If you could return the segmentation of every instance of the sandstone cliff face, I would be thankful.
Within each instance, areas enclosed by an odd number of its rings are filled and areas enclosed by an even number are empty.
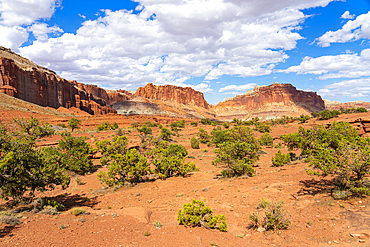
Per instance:
[[[184,88],[170,85],[160,86],[156,86],[150,83],[143,87],[138,88],[134,96],[137,97],[142,97],[157,100],[174,102],[186,105],[201,107],[206,109],[210,109],[211,107],[204,99],[203,93],[196,91],[189,87]]]
[[[91,114],[97,114],[116,113],[116,111],[106,106],[106,102],[102,99],[93,95],[85,90],[81,83],[71,82],[57,76],[54,72],[36,65],[30,61],[15,54],[5,49],[0,47],[0,92],[44,107],[48,106],[56,109],[62,106],[66,108],[75,107]],[[101,89],[97,91],[104,95],[105,90]]]
[[[215,106],[215,110],[216,114],[220,120],[232,120],[233,118],[248,119],[255,117],[266,119],[281,117],[285,115],[294,117],[303,114],[310,115],[310,112],[317,112],[325,109],[325,105],[320,96],[315,93],[311,92],[298,91],[295,87],[290,84],[281,84],[275,83],[269,86],[257,87],[243,95],[239,95],[233,98],[220,103]]]

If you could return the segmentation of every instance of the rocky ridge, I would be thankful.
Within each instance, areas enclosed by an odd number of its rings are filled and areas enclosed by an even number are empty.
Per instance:
[[[302,114],[310,115],[310,112],[317,112],[325,109],[325,105],[320,96],[313,92],[300,91],[290,84],[281,84],[275,83],[269,86],[256,86],[254,89],[247,92],[243,95],[238,95],[233,98],[229,98],[223,102],[218,103],[215,107],[215,112],[220,120],[230,120],[234,118],[247,119],[254,117],[258,117],[264,119],[270,119],[285,116],[283,115],[296,117]]]
[[[370,110],[370,102],[360,101],[349,102],[343,103],[336,101],[324,100],[325,104],[325,109],[332,110],[340,110],[341,108],[345,109],[352,108],[358,108],[362,107],[366,109]]]

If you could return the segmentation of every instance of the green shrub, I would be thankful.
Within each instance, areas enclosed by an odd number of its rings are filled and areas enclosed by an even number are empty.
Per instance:
[[[263,218],[261,219],[258,212],[254,212],[249,215],[251,222],[252,227],[257,229],[261,229],[264,231],[277,230],[287,229],[290,223],[290,219],[286,219],[286,213],[284,209],[283,208],[283,202],[277,202],[271,201],[273,202],[268,202],[265,208]]]
[[[105,121],[106,122],[104,122],[97,126],[97,131],[110,130],[112,130],[117,129],[113,127],[110,123]]]
[[[108,172],[104,172],[102,171],[98,173],[98,178],[101,182],[106,184],[111,187],[117,185],[122,185],[126,181],[137,183],[143,176],[147,175],[150,171],[149,163],[145,157],[138,153],[136,149],[128,149],[127,146],[128,141],[124,135],[119,137],[114,137],[111,142],[106,140],[96,142],[96,146],[100,151],[103,155],[101,162],[108,165]]]
[[[161,139],[165,141],[169,141],[173,140],[171,138],[171,136],[175,134],[173,133],[169,130],[166,128],[162,127],[161,130],[160,137],[163,138]]]
[[[297,119],[302,123],[303,123],[307,122],[310,118],[308,115],[302,115]]]
[[[144,124],[141,129],[139,128],[136,129],[140,132],[138,133],[142,133],[146,135],[151,135],[152,133],[152,129],[145,124]]]
[[[51,163],[44,157],[44,152],[37,147],[36,140],[44,137],[53,135],[54,131],[50,124],[45,124],[32,117],[28,120],[24,119],[13,119],[16,125],[10,130],[0,123],[0,198],[8,199],[10,197],[18,201],[24,200],[26,196],[32,199],[36,190],[39,191],[53,190],[56,185],[61,185],[63,189],[69,185],[70,179],[63,167],[56,163]]]
[[[273,138],[269,133],[266,133],[262,134],[262,135],[259,140],[260,145],[265,146],[272,146],[273,144]]]
[[[185,120],[178,120],[180,121],[172,122],[170,125],[171,127],[176,128],[184,128],[185,126]]]
[[[283,154],[280,149],[276,154],[275,152],[275,157],[272,157],[272,161],[273,167],[278,167],[283,166],[291,162],[291,159],[290,154]]]
[[[235,123],[236,125],[240,125],[244,122],[240,119],[234,118],[231,123]]]
[[[204,143],[208,143],[211,139],[211,136],[209,135],[207,131],[201,128],[200,128],[198,133],[197,134],[198,138],[199,136],[199,140],[200,142],[206,144]]]
[[[118,129],[119,127],[117,123],[115,122],[114,121],[112,128],[114,130]]]
[[[226,135],[227,131],[221,129],[221,127],[216,127],[218,128],[214,128],[211,132],[211,135],[212,139],[211,143],[216,145],[217,146],[221,143],[222,143],[228,140],[227,139]]]
[[[190,124],[193,126],[197,127],[198,126],[198,122],[191,122]]]
[[[259,159],[259,155],[257,153],[261,148],[257,140],[254,136],[253,132],[250,128],[243,126],[235,126],[235,127],[225,132],[225,139],[227,140],[221,143],[217,144],[217,148],[214,152],[216,153],[216,159],[211,163],[216,166],[223,165],[227,168],[221,173],[225,176],[239,176],[245,174],[249,176],[253,176],[255,174],[255,170],[253,168],[254,163]]]
[[[213,211],[210,207],[206,207],[203,201],[195,200],[193,199],[191,203],[183,204],[183,210],[179,209],[177,219],[180,224],[187,226],[194,227],[199,226],[197,227],[203,226],[207,228],[217,228],[221,231],[226,232],[227,230],[227,226],[224,215],[213,215]]]
[[[160,178],[165,178],[175,176],[186,176],[189,172],[194,171],[198,169],[196,165],[192,162],[185,162],[185,158],[187,153],[186,149],[182,145],[172,144],[167,148],[167,142],[161,142],[156,144],[155,148],[147,153],[147,155],[151,161],[155,168],[154,171]]]
[[[231,125],[230,122],[225,122],[222,124],[225,129],[229,129],[230,125]]]
[[[258,122],[256,123],[255,124],[256,130],[262,133],[266,133],[270,132],[271,129],[269,125],[268,124],[260,123],[262,122]]]
[[[211,125],[212,123],[212,121],[210,119],[206,118],[202,118],[201,121],[202,124],[205,125]]]
[[[42,149],[43,155],[46,160],[51,164],[56,163],[67,170],[69,170],[79,174],[84,174],[92,170],[93,166],[92,162],[89,158],[89,155],[93,153],[93,150],[90,144],[86,142],[86,137],[76,137],[72,136],[70,132],[63,132],[61,135],[61,139],[58,143],[58,148],[51,147],[47,147]]]
[[[199,149],[199,140],[197,138],[193,137],[191,139],[191,147],[194,149]]]
[[[78,129],[79,127],[80,124],[81,126],[81,120],[75,118],[71,118],[68,122],[68,125],[71,129],[73,133],[74,128],[75,129]]]

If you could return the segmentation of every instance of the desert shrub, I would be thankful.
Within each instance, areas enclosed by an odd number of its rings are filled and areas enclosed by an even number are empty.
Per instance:
[[[212,228],[217,228],[221,231],[226,232],[227,230],[227,224],[224,215],[213,215],[213,211],[210,207],[206,207],[204,202],[199,200],[195,200],[193,199],[191,203],[183,204],[183,210],[179,209],[177,219],[180,224],[187,226],[194,227],[199,226],[197,227],[203,226],[207,228],[207,229]]]
[[[97,131],[110,130],[112,130],[117,129],[108,122],[106,121],[97,126]]]
[[[253,176],[255,174],[255,170],[253,168],[254,163],[259,159],[259,155],[257,153],[261,148],[259,144],[257,139],[254,137],[253,132],[250,128],[243,126],[235,126],[235,127],[225,132],[225,139],[227,140],[221,143],[217,144],[217,148],[214,152],[216,153],[216,159],[211,163],[216,166],[223,165],[226,169],[221,173],[225,176],[239,176],[245,174],[249,176]]]
[[[175,176],[186,176],[190,172],[198,169],[193,162],[185,162],[185,158],[187,154],[186,148],[181,145],[173,144],[167,147],[167,142],[160,142],[156,143],[155,147],[147,153],[148,157],[155,168],[154,171],[160,178],[165,178]]]
[[[55,201],[50,200],[50,198],[46,198],[42,199],[40,198],[37,200],[41,200],[42,204],[44,207],[49,206],[55,208],[57,211],[63,209],[64,207],[64,205]]]
[[[197,127],[198,126],[198,122],[191,122],[190,124],[195,127]]]
[[[211,125],[212,123],[212,121],[210,119],[206,118],[202,118],[201,121],[202,124],[205,125]]]
[[[261,198],[259,204],[255,207],[258,209],[264,209],[270,206],[270,201],[264,198]]]
[[[272,166],[275,167],[283,166],[291,162],[291,159],[290,154],[283,154],[280,149],[276,154],[275,152],[275,157],[272,157]]]
[[[0,225],[5,224],[12,225],[16,225],[21,224],[21,221],[16,217],[12,215],[0,215]]]
[[[260,229],[263,231],[273,231],[279,229],[277,230],[287,229],[290,223],[290,219],[287,219],[285,210],[283,208],[283,202],[276,202],[272,201],[267,204],[264,211],[264,216],[261,218],[258,212],[254,212],[249,215],[249,217],[251,221],[251,225],[253,228]]]
[[[218,145],[219,144],[225,142],[227,140],[226,135],[225,136],[226,131],[221,129],[221,127],[216,127],[218,128],[214,128],[211,132],[211,135],[212,139],[211,143],[216,145],[217,147]]]
[[[96,146],[100,151],[103,155],[101,162],[108,165],[108,172],[104,172],[102,171],[98,173],[98,178],[101,182],[106,184],[111,187],[117,185],[122,185],[125,181],[134,182],[138,182],[140,178],[148,174],[150,171],[149,163],[145,157],[138,153],[136,149],[127,149],[127,137],[123,136],[119,137],[114,137],[111,142],[107,140],[101,141],[97,141]]]
[[[145,124],[144,124],[141,129],[139,128],[136,129],[140,132],[138,133],[142,133],[146,135],[151,135],[152,133],[152,129]]]
[[[112,129],[115,130],[119,128],[118,124],[115,122],[114,122],[112,126]]]
[[[211,140],[211,136],[209,135],[207,131],[201,128],[200,128],[198,133],[197,134],[198,137],[200,142],[203,143],[207,143]]]
[[[191,147],[194,149],[199,149],[199,140],[197,138],[193,137],[191,139]]]
[[[222,124],[225,129],[229,129],[230,125],[231,125],[230,122],[225,122]]]
[[[350,195],[358,196],[363,195],[370,195],[370,185],[364,177],[370,175],[370,138],[358,138],[358,139],[350,143],[343,141],[336,147],[332,147],[327,143],[320,143],[316,142],[314,146],[314,152],[312,152],[312,160],[310,164],[311,169],[307,170],[308,174],[316,175],[324,177],[330,175],[336,176],[335,177],[340,190],[345,190],[350,192]]]
[[[258,122],[254,124],[256,125],[255,126],[256,130],[262,133],[266,133],[270,132],[271,129],[269,125],[264,123]]]
[[[80,214],[84,214],[86,213],[86,209],[80,208],[72,208],[70,211],[71,214],[75,216],[82,215]]]
[[[360,113],[361,112],[368,112],[368,110],[366,108],[360,107],[356,109],[356,112]]]
[[[172,127],[177,128],[184,128],[185,126],[185,120],[178,120],[180,121],[173,122],[169,125]]]
[[[81,126],[81,120],[75,118],[71,118],[68,122],[68,127],[71,128],[72,133],[74,129],[78,129],[79,127],[80,124]]]
[[[167,141],[171,141],[171,139],[172,141],[171,136],[175,134],[173,133],[168,129],[163,127],[162,126],[160,136],[163,139],[161,140]]]
[[[302,115],[297,119],[302,123],[303,123],[307,122],[310,118],[308,115]]]
[[[262,135],[259,140],[260,145],[265,146],[272,146],[273,144],[273,138],[269,133],[266,133],[262,134]]]
[[[67,170],[69,170],[79,174],[84,174],[92,170],[93,166],[92,162],[89,158],[89,155],[93,153],[93,150],[90,144],[86,142],[86,137],[78,137],[72,136],[70,132],[63,132],[61,135],[61,139],[58,143],[58,148],[48,147],[42,149],[45,159],[49,161],[49,163],[56,163]]]
[[[231,123],[235,123],[236,125],[240,125],[244,122],[240,119],[234,118]]]
[[[35,190],[40,191],[52,190],[57,185],[61,185],[64,190],[69,184],[70,180],[63,167],[53,163],[49,163],[43,154],[43,151],[36,147],[36,140],[44,137],[53,135],[54,131],[49,124],[45,124],[32,117],[28,120],[24,119],[14,119],[16,125],[12,130],[8,130],[4,125],[0,124],[0,198],[8,199],[10,197],[18,201],[24,200],[25,197],[33,198]]]

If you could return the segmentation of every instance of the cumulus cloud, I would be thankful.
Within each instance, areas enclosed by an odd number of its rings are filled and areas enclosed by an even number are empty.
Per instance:
[[[98,18],[84,21],[76,33],[64,33],[57,27],[49,27],[38,24],[33,25],[28,29],[36,34],[37,40],[31,45],[20,49],[21,54],[39,64],[54,70],[67,79],[74,79],[81,82],[102,85],[109,85],[113,88],[122,88],[130,84],[135,88],[150,82],[157,84],[167,84],[191,86],[205,92],[213,91],[208,84],[190,85],[185,82],[194,77],[204,77],[205,81],[215,80],[224,75],[247,77],[271,74],[275,66],[289,58],[285,51],[296,48],[297,41],[304,38],[297,33],[306,17],[301,10],[307,8],[326,5],[333,0],[286,0],[276,1],[268,0],[252,1],[230,0],[195,0],[191,1],[137,0],[140,13],[135,15],[132,11],[122,10],[115,11],[105,10]],[[2,12],[3,21],[15,25],[15,23],[33,23],[40,18],[49,18],[60,1],[53,0],[33,0],[44,3],[42,9],[35,15],[28,15],[22,10],[16,10],[12,7]],[[12,20],[4,17],[16,12],[20,15],[20,20]],[[13,4],[13,0],[6,0],[7,5]]]
[[[63,33],[63,30],[60,28],[56,26],[50,27],[45,23],[36,23],[34,24],[27,29],[33,33],[33,34],[39,41],[44,42],[48,40],[48,34],[56,34]]]
[[[18,47],[28,39],[28,33],[26,29],[21,27],[9,27],[0,25],[0,45],[11,49],[15,51],[18,51]]]
[[[49,18],[54,14],[55,10],[60,4],[62,0],[2,0],[0,3],[0,24],[7,26],[11,26],[30,25],[35,21],[44,18]]]
[[[236,90],[237,91],[247,91],[254,88],[254,87],[258,85],[254,83],[247,83],[249,84],[239,85],[229,85],[225,87],[219,89],[219,92],[230,91]]]
[[[354,13],[352,16],[349,11],[345,11],[340,18],[345,19],[354,19],[355,17]]]
[[[318,94],[324,97],[340,97],[342,96],[354,98],[365,97],[369,97],[370,95],[370,78],[363,78],[359,79],[347,80],[337,83],[334,83],[326,86],[323,88],[318,90]]]
[[[336,31],[329,31],[327,32],[316,40],[320,46],[324,47],[328,47],[332,43],[342,43],[359,40],[360,39],[370,39],[370,10],[368,13],[357,16],[356,20],[351,20],[346,23],[342,28]]]
[[[306,57],[303,60],[298,66],[292,66],[285,70],[280,70],[277,72],[287,72],[285,73],[294,72],[300,74],[308,74],[321,75],[318,79],[341,78],[354,78],[364,76],[370,76],[370,49],[365,49],[359,54],[355,53],[353,54],[344,54],[333,56],[324,56],[316,58]]]

